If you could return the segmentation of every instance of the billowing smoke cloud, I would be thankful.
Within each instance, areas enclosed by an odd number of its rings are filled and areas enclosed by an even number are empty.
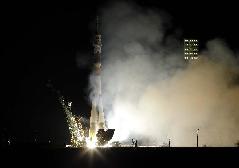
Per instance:
[[[217,39],[208,42],[206,50],[201,52],[199,61],[186,62],[183,58],[183,42],[173,35],[166,35],[165,31],[170,24],[166,22],[169,18],[164,14],[159,14],[151,10],[142,9],[136,5],[122,3],[106,7],[103,11],[103,69],[102,76],[103,98],[104,110],[107,116],[108,126],[116,129],[114,137],[115,140],[130,140],[130,138],[137,138],[141,143],[149,145],[152,144],[161,145],[170,138],[173,146],[196,146],[196,129],[200,128],[200,145],[205,144],[209,146],[233,146],[235,142],[239,139],[239,88],[236,80],[239,73],[237,62],[233,53],[221,40]]]

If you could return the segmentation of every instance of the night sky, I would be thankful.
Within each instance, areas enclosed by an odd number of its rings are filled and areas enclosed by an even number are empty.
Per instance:
[[[90,106],[88,98],[88,76],[90,73],[90,62],[85,58],[93,56],[92,43],[94,32],[93,26],[95,17],[100,9],[109,2],[95,2],[90,0],[80,4],[18,4],[5,4],[1,5],[1,39],[2,43],[1,62],[1,77],[2,91],[1,96],[2,100],[1,117],[0,121],[1,125],[1,130],[5,128],[13,138],[19,141],[32,141],[34,132],[37,131],[41,142],[46,141],[50,138],[57,143],[69,142],[69,134],[64,114],[55,94],[50,91],[46,86],[47,81],[51,80],[57,89],[61,91],[63,95],[73,102],[73,112],[89,118]],[[207,40],[215,38],[222,38],[234,51],[238,51],[239,45],[237,42],[239,36],[238,16],[238,11],[235,4],[224,3],[216,4],[212,4],[192,1],[189,3],[165,3],[151,0],[147,1],[134,1],[141,6],[149,7],[159,11],[163,10],[172,16],[172,26],[168,33],[181,29],[181,38],[186,37],[190,37],[199,39],[202,47]],[[82,67],[77,66],[77,58],[82,56]]]

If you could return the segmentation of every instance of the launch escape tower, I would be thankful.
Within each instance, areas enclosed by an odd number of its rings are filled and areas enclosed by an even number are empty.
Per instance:
[[[93,76],[92,81],[93,89],[92,91],[93,93],[91,114],[90,119],[90,123],[89,136],[91,140],[96,138],[96,136],[98,129],[106,129],[104,114],[103,109],[101,91],[101,49],[102,45],[101,36],[99,28],[99,19],[97,16],[96,23],[96,33],[93,45],[94,49],[93,71]]]
[[[184,39],[184,59],[187,60],[194,60],[198,59],[198,53],[199,49],[198,40],[194,39]]]

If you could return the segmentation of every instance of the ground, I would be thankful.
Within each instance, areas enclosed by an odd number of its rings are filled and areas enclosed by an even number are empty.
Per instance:
[[[83,148],[76,149],[70,148],[47,148],[20,147],[16,148],[10,148],[1,150],[2,156],[1,160],[2,160],[1,164],[5,165],[5,167],[42,167],[72,168],[77,167],[77,168],[84,167],[122,167],[152,167],[153,164],[156,167],[160,167],[163,165],[168,166],[188,166],[192,167],[197,166],[204,166],[213,165],[214,168],[217,165],[226,164],[227,166],[234,165],[238,163],[239,157],[239,148],[209,148],[205,147],[199,148],[173,148],[163,147],[159,148],[141,147],[136,148],[132,147],[116,148],[97,148],[92,150]]]

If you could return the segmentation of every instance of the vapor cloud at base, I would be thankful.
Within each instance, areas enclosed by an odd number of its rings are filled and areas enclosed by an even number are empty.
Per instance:
[[[183,58],[183,51],[182,40],[173,34],[167,36],[165,31],[170,24],[167,21],[169,17],[164,14],[160,14],[150,9],[143,9],[134,4],[118,3],[109,5],[103,10],[103,69],[102,76],[103,98],[104,110],[106,114],[108,122],[108,127],[116,129],[114,137],[115,140],[126,140],[132,138],[138,138],[142,144],[155,144],[159,145],[171,138],[173,146],[196,146],[196,129],[200,128],[200,145],[205,144],[209,146],[233,146],[236,141],[239,140],[239,108],[238,61],[233,53],[222,40],[216,39],[209,41],[205,50],[200,52],[199,60],[187,63]]]

